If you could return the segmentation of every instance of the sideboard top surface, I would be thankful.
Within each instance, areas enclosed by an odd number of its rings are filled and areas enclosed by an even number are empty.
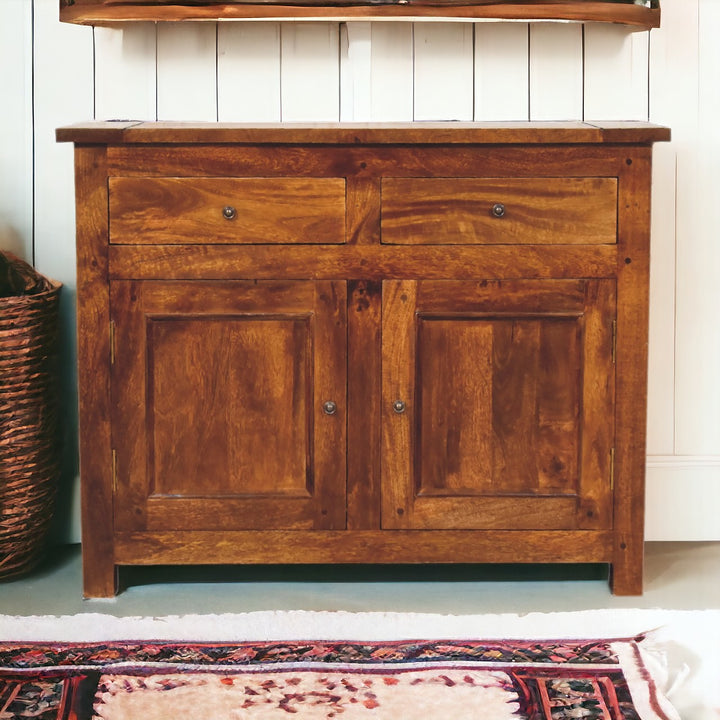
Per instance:
[[[177,144],[242,144],[246,143],[291,144],[482,144],[486,145],[509,144],[649,144],[670,139],[670,130],[665,127],[645,122],[575,122],[553,123],[526,122],[484,123],[447,122],[439,123],[375,123],[367,124],[330,123],[299,124],[289,123],[263,124],[156,122],[108,121],[83,123],[57,128],[56,135],[57,141],[88,145]]]

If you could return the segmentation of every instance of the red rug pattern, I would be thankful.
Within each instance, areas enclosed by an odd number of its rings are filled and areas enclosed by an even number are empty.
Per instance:
[[[638,710],[616,649],[621,642],[634,658],[646,685],[643,692],[655,718],[664,718],[652,681],[642,668],[638,647],[641,637],[625,641],[463,641],[173,643],[169,642],[43,643],[0,643],[0,720],[35,718],[42,720],[168,720],[192,715],[213,720],[272,717],[408,720],[416,717],[495,720],[513,719],[540,720],[645,720]]]

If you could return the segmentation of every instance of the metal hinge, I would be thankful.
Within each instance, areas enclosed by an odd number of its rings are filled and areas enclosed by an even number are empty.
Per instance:
[[[116,339],[115,322],[111,320],[109,332],[110,332],[110,361],[113,365],[115,361],[116,351]]]
[[[613,447],[610,452],[610,485],[611,491],[614,491],[615,464],[615,448]]]
[[[617,331],[617,321],[613,319],[612,324],[612,347],[611,351],[612,355],[612,363],[615,364],[616,360]]]
[[[117,453],[115,449],[112,449],[111,465],[112,481],[112,489],[113,495],[117,495],[118,477],[118,472]]]

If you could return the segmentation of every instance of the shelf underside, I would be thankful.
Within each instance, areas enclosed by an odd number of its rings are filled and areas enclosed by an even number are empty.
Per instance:
[[[450,18],[460,20],[510,20],[527,21],[558,20],[582,22],[607,22],[624,24],[639,29],[649,29],[660,25],[660,10],[656,3],[638,4],[615,0],[539,0],[523,2],[488,0],[384,0],[369,2],[354,0],[286,0],[217,2],[209,0],[139,2],[131,0],[60,0],[60,20],[67,22],[91,25],[103,25],[127,21],[172,21],[289,19],[296,20],[328,19],[343,20]]]

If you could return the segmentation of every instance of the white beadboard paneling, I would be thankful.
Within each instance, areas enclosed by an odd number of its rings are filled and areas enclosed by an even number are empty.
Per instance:
[[[338,121],[340,108],[339,90],[340,86],[340,74],[339,63],[340,51],[338,23],[307,22],[303,23],[284,23],[281,28],[281,77],[282,121]]]
[[[157,116],[156,99],[156,25],[149,23],[129,23],[106,28],[98,27],[94,30],[95,44],[95,114],[98,119],[120,119],[155,120]]]
[[[711,248],[702,246],[704,219],[701,214],[700,196],[699,157],[705,152],[704,139],[699,139],[699,0],[667,0],[663,5],[663,26],[651,34],[650,111],[652,120],[672,127],[673,139],[670,148],[656,148],[657,163],[655,177],[653,220],[653,261],[662,274],[653,278],[651,313],[652,342],[673,360],[672,367],[662,367],[668,363],[666,358],[658,361],[658,369],[673,389],[673,454],[712,454],[712,450],[703,453],[706,423],[712,420],[715,410],[707,405],[707,398],[713,394],[715,370],[710,377],[703,365],[706,344],[710,340],[701,327],[703,313],[694,314],[702,297],[696,292],[705,286],[702,276],[694,277],[693,263],[704,263]],[[659,394],[669,387],[651,384],[651,406],[658,403]],[[675,178],[674,195],[665,184],[671,178]],[[655,452],[661,451],[656,443],[649,447]],[[663,292],[672,296],[672,306],[668,297],[662,298]],[[661,279],[669,284],[659,286]],[[656,421],[651,419],[651,430]]]
[[[718,126],[720,75],[720,7],[716,1],[698,0],[698,39],[696,59],[697,97],[689,113],[697,112],[697,132],[687,140],[691,162],[688,171],[694,174],[691,183],[681,185],[682,194],[678,198],[676,373],[676,450],[678,454],[705,455],[720,452],[720,329],[717,310],[720,305],[720,244],[717,237],[720,224],[720,130]]]
[[[217,121],[217,41],[217,25],[210,22],[178,23],[160,23],[157,28],[157,108],[159,120]]]
[[[698,123],[697,108],[698,80],[697,54],[698,44],[698,0],[664,0],[662,10],[663,14],[662,27],[650,33],[650,120],[667,125],[672,129],[673,142],[656,145],[654,151],[651,241],[649,390],[648,395],[648,452],[653,455],[672,455],[676,452],[675,432],[676,332],[676,236],[695,232],[694,225],[697,217],[692,207],[695,182],[695,172],[692,158]]]
[[[413,70],[414,66],[413,49],[413,23],[404,23],[377,22],[372,24],[371,49],[371,120],[376,121],[400,122],[413,121]]]
[[[340,120],[344,122],[363,122],[370,121],[372,112],[371,97],[372,69],[371,53],[372,35],[372,24],[368,22],[351,22],[340,25],[341,51],[340,59],[341,67],[340,110]]]
[[[559,23],[538,23],[530,25],[530,67],[529,71],[530,91],[530,119],[534,121],[550,121],[581,120],[583,115],[583,53],[582,28],[581,24]]]
[[[619,25],[591,23],[584,27],[585,76],[584,89],[584,118],[592,120],[648,120],[648,52],[649,32],[636,32]]]
[[[55,130],[58,126],[93,118],[93,28],[60,23],[57,19],[57,3],[53,0],[35,0],[35,65],[34,70],[35,110],[35,181],[36,204],[35,225],[37,265],[41,270],[74,287],[75,269],[75,241],[73,147],[68,144],[55,142]],[[62,48],[62,62],[58,62],[58,48]]]
[[[8,0],[3,6],[0,28],[0,69],[0,93],[4,106],[0,116],[0,249],[10,251],[32,262],[33,254],[32,242],[33,230],[32,218],[33,204],[32,198],[33,156],[32,131],[32,16],[30,0]]]
[[[222,122],[277,122],[281,119],[280,52],[280,23],[231,22],[218,24],[218,119]]]
[[[691,457],[671,456],[663,457],[649,456],[647,467],[647,480],[645,536],[648,541],[720,541],[720,522],[717,517],[720,506],[720,456],[699,456]]]
[[[474,25],[465,23],[424,22],[414,24],[414,120],[419,121],[469,121],[473,119],[473,75],[474,71],[473,56]]]
[[[57,514],[61,526],[58,530],[58,539],[62,541],[79,542],[79,518],[76,446],[77,418],[76,410],[77,396],[75,341],[75,218],[73,148],[68,144],[56,144],[54,131],[58,126],[89,119],[93,117],[93,28],[60,23],[57,18],[58,6],[56,0],[34,0],[34,119],[35,245],[36,265],[40,271],[62,282],[64,286],[61,296],[61,425],[64,435],[63,483],[60,490]]]
[[[475,121],[528,121],[529,115],[528,79],[529,67],[528,47],[529,41],[529,26],[524,23],[479,23],[475,29]]]

